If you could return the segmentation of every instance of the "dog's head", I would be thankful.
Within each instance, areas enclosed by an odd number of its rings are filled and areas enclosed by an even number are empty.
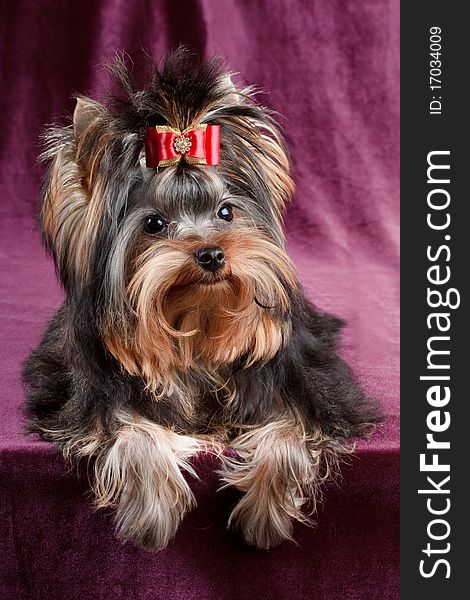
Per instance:
[[[183,49],[170,54],[161,70],[156,69],[145,89],[139,89],[123,61],[117,61],[112,68],[124,92],[102,104],[83,97],[77,100],[72,126],[48,131],[46,157],[52,160],[44,195],[42,214],[45,240],[54,257],[70,303],[77,307],[87,306],[106,349],[131,373],[143,375],[153,389],[160,387],[179,370],[215,369],[242,358],[245,364],[268,360],[276,354],[288,333],[290,296],[298,283],[284,248],[282,210],[294,191],[283,139],[269,111],[253,101],[251,88],[237,89],[225,69],[216,61],[199,62]],[[205,160],[186,160],[191,142],[182,133],[170,149],[178,157],[164,166],[146,166],[145,147],[150,128],[181,132],[204,129],[208,126],[220,128],[220,161],[217,165],[203,164]]]

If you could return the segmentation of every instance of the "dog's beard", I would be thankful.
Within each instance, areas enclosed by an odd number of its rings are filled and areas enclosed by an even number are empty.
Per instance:
[[[134,323],[130,334],[118,335],[109,328],[106,340],[108,348],[130,373],[142,375],[151,389],[169,392],[168,387],[178,372],[198,371],[213,372],[243,356],[245,365],[270,360],[280,349],[289,333],[288,321],[284,318],[289,309],[289,292],[297,285],[291,262],[283,250],[255,229],[244,228],[211,236],[207,244],[221,246],[225,253],[226,265],[215,273],[203,272],[194,259],[194,253],[206,243],[194,238],[183,240],[169,239],[161,240],[149,247],[134,259],[133,272],[127,287],[127,294],[134,316]]]

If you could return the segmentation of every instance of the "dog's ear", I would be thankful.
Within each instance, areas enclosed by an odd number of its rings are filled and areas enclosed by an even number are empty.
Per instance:
[[[260,119],[254,119],[253,122],[258,132],[258,137],[254,142],[260,151],[256,153],[260,166],[260,172],[264,174],[264,179],[270,192],[270,197],[276,217],[281,220],[284,209],[286,205],[292,198],[294,191],[294,184],[291,174],[290,161],[284,137],[281,130],[268,111],[264,108],[265,112]]]
[[[42,216],[43,230],[46,243],[54,258],[63,283],[67,286],[75,285],[87,279],[93,244],[96,237],[104,207],[102,178],[99,174],[99,166],[111,138],[108,111],[100,104],[83,97],[78,97],[71,127],[53,128],[46,131],[44,137],[46,148],[42,158],[51,161],[50,167],[43,191]]]
[[[84,97],[77,97],[75,109],[73,115],[73,128],[75,141],[78,144],[83,137],[89,127],[97,124],[98,121],[103,117],[105,110],[103,106],[96,102]]]
[[[221,77],[219,85],[221,90],[223,90],[225,101],[226,99],[227,104],[237,104],[241,103],[241,96],[239,90],[233,82],[232,78],[234,74],[230,73],[226,73]]]
[[[83,171],[85,187],[91,188],[95,168],[96,168],[110,138],[109,126],[109,116],[105,107],[97,102],[85,97],[78,97],[73,116],[73,133],[76,150],[76,162]]]
[[[269,205],[280,227],[282,214],[286,205],[290,200],[294,192],[294,184],[290,174],[290,162],[284,138],[280,128],[276,122],[272,111],[258,103],[255,97],[259,90],[252,86],[237,86],[232,79],[233,74],[225,72],[218,81],[218,90],[221,96],[220,101],[205,115],[204,120],[208,122],[212,119],[227,125],[228,129],[225,133],[234,155],[234,163],[245,161],[246,187],[250,188],[251,181],[261,177],[269,192]],[[243,175],[238,172],[236,177],[239,181]],[[244,158],[251,157],[250,164]]]

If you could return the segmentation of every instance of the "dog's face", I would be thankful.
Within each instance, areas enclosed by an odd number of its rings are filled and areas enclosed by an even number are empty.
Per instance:
[[[43,207],[44,232],[69,296],[77,304],[91,302],[103,343],[128,372],[144,376],[153,390],[165,388],[179,371],[214,371],[243,357],[244,365],[271,359],[276,354],[289,332],[289,300],[297,284],[293,269],[284,249],[282,211],[293,190],[281,135],[268,113],[246,97],[246,91],[238,92],[224,72],[208,64],[190,67],[186,54],[169,63],[145,91],[131,91],[128,74],[121,65],[119,75],[128,95],[107,108],[92,101],[79,99],[74,116],[74,128],[55,131],[50,136],[52,164]],[[220,166],[180,164],[158,169],[146,168],[143,150],[145,129],[156,122],[182,130],[196,124],[218,124],[221,130]]]

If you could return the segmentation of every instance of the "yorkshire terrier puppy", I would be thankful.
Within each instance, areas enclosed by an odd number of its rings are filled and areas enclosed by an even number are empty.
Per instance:
[[[183,515],[196,504],[184,473],[195,474],[190,459],[198,452],[215,450],[221,457],[221,486],[233,486],[243,493],[229,517],[229,525],[239,529],[247,543],[267,549],[292,536],[293,521],[309,522],[324,479],[328,477],[341,454],[350,450],[352,437],[363,435],[379,418],[376,405],[365,397],[336,348],[342,321],[318,310],[305,298],[285,249],[282,215],[294,191],[284,140],[270,112],[253,100],[253,88],[237,89],[219,61],[199,61],[181,48],[168,56],[162,69],[155,68],[148,84],[140,90],[122,59],[110,67],[122,89],[102,103],[83,97],[78,98],[71,125],[47,131],[45,158],[51,162],[41,201],[44,244],[53,256],[66,298],[25,367],[27,429],[55,443],[67,458],[92,458],[94,491],[98,507],[114,507],[118,535],[151,549],[163,549],[174,536]]]

